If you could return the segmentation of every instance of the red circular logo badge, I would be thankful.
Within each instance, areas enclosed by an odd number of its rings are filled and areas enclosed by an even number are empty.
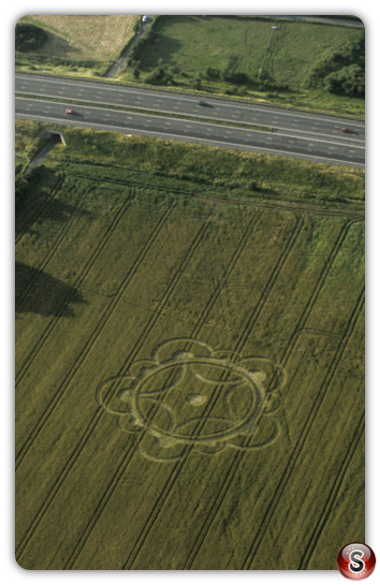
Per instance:
[[[346,545],[342,548],[338,555],[337,560],[338,569],[345,578],[356,580],[365,579],[371,575],[375,568],[376,560],[375,554],[367,544],[353,542]]]

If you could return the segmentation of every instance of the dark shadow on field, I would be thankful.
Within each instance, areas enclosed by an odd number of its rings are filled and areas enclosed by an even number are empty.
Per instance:
[[[75,313],[71,306],[72,304],[87,303],[83,296],[77,289],[50,275],[39,269],[34,268],[23,263],[16,262],[15,269],[15,301],[16,314],[31,313],[39,314],[43,316],[66,317],[74,317]]]
[[[62,58],[83,58],[83,52],[81,48],[75,47],[68,41],[64,38],[50,31],[46,31],[48,34],[48,39],[44,46],[40,49],[33,52],[38,55],[43,55],[56,56]]]
[[[278,191],[276,189],[263,187],[257,186],[255,186],[254,191],[259,194],[268,196],[272,195],[273,196],[278,195]]]
[[[26,233],[37,233],[36,224],[41,224],[42,221],[68,222],[73,215],[85,215],[91,218],[93,214],[86,210],[80,209],[77,205],[66,203],[54,197],[55,193],[60,188],[61,180],[54,170],[47,168],[44,164],[32,168],[30,173],[16,181],[16,186],[15,201],[16,205],[15,222],[15,230],[16,236]]]

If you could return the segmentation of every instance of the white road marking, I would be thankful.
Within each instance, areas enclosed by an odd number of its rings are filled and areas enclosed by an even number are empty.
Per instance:
[[[252,146],[248,149],[253,152],[261,152],[273,154],[281,156],[285,156],[293,158],[326,162],[331,164],[336,163],[345,166],[346,162],[344,159],[337,159],[320,156],[310,156],[305,154],[279,150],[271,148],[269,149],[264,147]],[[230,143],[218,140],[194,138],[191,140],[196,143],[208,143],[216,146],[233,148],[240,150],[239,145],[234,143]],[[88,126],[102,129],[102,125],[98,123],[86,122],[76,122],[73,120],[65,120],[66,125],[88,127]],[[112,128],[116,131],[120,131],[124,133],[129,132],[145,135],[145,131],[110,125],[107,127]],[[149,131],[149,135],[153,135],[164,136],[172,139],[181,141],[181,135],[172,134],[154,131]],[[62,123],[62,118],[54,118],[49,118],[50,122]],[[44,116],[28,115],[28,119],[35,119],[40,120]],[[363,168],[365,167],[364,163],[353,163],[354,166],[358,168]],[[25,118],[25,114],[16,114],[16,117]]]
[[[303,130],[296,128],[292,122],[289,128],[280,127],[276,126],[276,131],[291,132],[294,126],[294,131],[300,134],[311,135],[316,134],[320,142],[323,137],[331,139],[333,135],[329,134],[315,133],[310,130]],[[352,137],[342,136],[338,133],[335,137],[344,140],[349,140],[351,144],[355,141],[364,145],[365,143],[363,139],[356,139]],[[115,105],[115,102],[118,102],[118,105],[129,105],[123,100],[118,98],[111,102],[107,102],[103,101],[103,105]],[[226,122],[234,122],[235,120],[224,118],[217,118],[214,114],[212,120]],[[141,115],[148,108],[134,104],[134,107],[143,111]],[[172,115],[174,111],[166,110],[160,110],[162,114]],[[92,100],[86,99],[86,102],[90,104],[96,104],[97,100]],[[44,98],[50,98],[54,99],[55,95],[49,95],[45,94]],[[198,117],[197,116],[187,113],[188,118]],[[36,98],[18,98],[21,99],[33,99],[36,101],[42,101]],[[233,115],[234,118],[237,118],[237,115]],[[157,113],[157,117],[159,117],[160,113]],[[89,107],[97,107],[95,106],[86,106]],[[207,122],[207,118],[205,118],[206,124]],[[249,125],[249,122],[245,123]],[[303,138],[301,135],[299,138]],[[323,140],[321,141],[325,142],[327,141]],[[365,149],[365,146],[361,147]]]
[[[286,138],[293,138],[296,140],[310,140],[310,137],[306,136],[293,136],[290,134],[286,134],[282,132],[276,132],[275,135],[276,137],[280,136]],[[326,140],[317,138],[312,138],[316,142],[321,142],[325,144],[334,144],[338,146],[347,146],[347,142],[334,142],[330,140]],[[81,106],[85,110],[100,110],[104,112],[107,108],[103,108],[95,106],[87,106]],[[204,127],[207,125],[207,122],[199,122],[195,120],[190,125],[186,125],[187,128],[190,128],[196,125],[200,125]],[[35,102],[41,102],[45,104],[51,103],[57,106],[57,102],[50,102],[46,100],[36,99],[32,98],[33,100]],[[155,115],[154,118],[157,120],[165,120],[168,119],[164,116]],[[241,128],[240,129],[230,125],[231,130],[235,132],[240,131],[246,130]],[[258,133],[262,136],[264,131],[256,130],[249,130],[252,132]],[[355,148],[361,150],[365,150],[365,146],[355,145]],[[27,98],[17,97],[16,100],[20,100],[29,101],[31,98]],[[126,114],[121,110],[113,110],[115,114]],[[147,114],[141,114],[139,113],[134,116],[144,117],[149,115]],[[228,126],[224,126],[224,128],[228,128]]]
[[[263,112],[268,113],[265,106],[244,106],[232,101],[231,103],[224,103],[218,102],[217,106],[221,108],[229,108],[234,107],[238,110],[247,110],[251,113],[257,111],[259,114]],[[121,88],[116,88],[111,86],[107,87],[105,81],[102,90],[112,92],[118,92],[130,95],[144,93],[145,98],[147,94],[145,90],[140,90]],[[297,113],[297,117],[296,120],[316,120],[318,123],[322,121],[337,123],[336,119],[332,117],[323,117],[314,115]],[[181,97],[169,95],[165,95],[165,100],[178,101],[179,98],[182,103],[188,102],[194,104],[196,97]],[[86,89],[94,89],[95,82],[74,81],[75,88],[83,87]],[[42,79],[44,83],[57,84],[57,79],[51,79],[41,78],[36,75],[32,82],[36,79]],[[25,78],[25,74],[16,73],[15,76],[15,81],[22,79],[24,82]],[[290,112],[281,111],[280,115],[294,118],[294,113]],[[73,83],[59,80],[58,83],[61,85],[67,85],[72,89]],[[162,93],[161,95],[154,92],[149,92],[149,97],[158,97],[162,100]],[[354,127],[358,125],[358,124],[353,121],[350,125]],[[359,124],[359,127],[362,128],[364,124]],[[271,112],[275,115],[277,113]]]

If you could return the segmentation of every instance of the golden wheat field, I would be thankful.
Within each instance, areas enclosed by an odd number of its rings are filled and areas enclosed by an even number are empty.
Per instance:
[[[82,59],[92,59],[102,61],[113,60],[118,56],[123,48],[134,34],[133,27],[140,17],[136,15],[87,15],[83,16],[73,15],[30,15],[22,18],[19,22],[29,22],[39,25],[49,33],[49,39],[45,46],[36,53],[53,55],[59,57]]]
[[[132,163],[121,157],[117,164],[105,164],[95,157],[71,155],[69,146],[38,180],[16,220],[16,559],[23,568],[59,570],[335,570],[338,550],[349,541],[364,541],[364,212],[258,199],[234,201],[203,192],[201,197],[185,198],[186,183],[130,168]]]

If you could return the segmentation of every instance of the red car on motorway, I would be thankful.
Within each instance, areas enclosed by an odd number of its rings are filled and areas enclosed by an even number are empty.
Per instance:
[[[347,127],[343,127],[342,129],[341,127],[341,131],[345,133],[353,133],[353,130]]]
[[[76,114],[75,110],[71,109],[66,109],[65,113],[70,115],[74,115]]]

